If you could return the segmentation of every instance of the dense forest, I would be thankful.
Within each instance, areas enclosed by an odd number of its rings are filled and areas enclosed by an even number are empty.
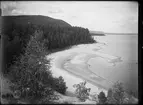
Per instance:
[[[48,17],[49,24],[45,22],[45,24],[41,21],[43,18],[40,19],[39,20],[39,15],[36,19],[36,17],[35,15],[32,19],[32,16],[23,16],[11,16],[13,17],[8,16],[2,18],[3,22],[5,22],[2,26],[2,34],[4,41],[4,58],[6,58],[5,61],[6,66],[8,67],[12,64],[16,57],[17,57],[22,53],[24,53],[24,50],[23,50],[26,46],[27,42],[30,40],[30,36],[34,34],[32,33],[35,33],[35,30],[39,30],[42,32],[43,36],[38,39],[42,42],[44,42],[44,45],[47,51],[48,52],[57,51],[62,49],[67,48],[73,45],[75,45],[87,43],[94,43],[95,41],[91,36],[88,29],[87,29],[80,27],[73,27],[68,24],[67,23],[60,20],[56,21],[58,20],[53,21],[53,19]],[[42,22],[41,23],[41,26],[40,24],[38,21]],[[44,18],[46,20],[45,17]]]
[[[71,25],[64,21],[59,19],[55,19],[47,16],[37,15],[19,15],[17,16],[4,16],[0,17],[2,21],[3,25],[3,26],[10,27],[11,27],[11,26],[14,22],[15,24],[24,26],[28,24],[26,23],[30,23],[38,25],[45,25],[43,26],[50,25],[55,26],[57,25],[61,27],[71,27]]]
[[[27,43],[25,48],[24,49],[24,53],[17,57],[13,64],[8,68],[9,70],[7,78],[11,81],[12,84],[11,84],[10,88],[13,93],[11,100],[12,98],[12,100],[16,99],[21,100],[23,99],[28,101],[28,103],[43,103],[46,101],[46,103],[51,103],[53,99],[57,98],[56,94],[54,93],[55,91],[61,93],[61,94],[65,94],[67,88],[65,83],[63,77],[53,77],[51,71],[49,70],[50,68],[50,60],[45,59],[45,56],[49,53],[45,50],[44,43],[45,42],[41,42],[40,43],[39,38],[43,36],[42,32],[41,31],[37,31],[30,36],[30,40]],[[43,100],[45,97],[47,100]],[[17,103],[16,101],[13,103]]]

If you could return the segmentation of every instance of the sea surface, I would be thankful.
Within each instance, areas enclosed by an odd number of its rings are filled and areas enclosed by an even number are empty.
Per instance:
[[[98,57],[93,58],[88,61],[89,62],[91,66],[90,69],[98,75],[99,75],[109,80],[110,81],[114,82],[119,81],[123,83],[124,83],[125,89],[133,90],[134,91],[138,91],[138,35],[108,35],[104,36],[94,36],[94,39],[100,42],[100,43],[104,43],[104,45],[98,52],[104,53],[107,54],[118,57],[122,60],[120,62],[116,62],[113,66],[105,65],[102,58],[96,58]]]

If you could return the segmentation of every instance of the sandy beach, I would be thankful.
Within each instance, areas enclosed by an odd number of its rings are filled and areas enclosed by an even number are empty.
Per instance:
[[[85,80],[87,81],[87,87],[91,88],[91,93],[95,92],[99,93],[100,91],[104,91],[106,95],[109,87],[112,83],[112,82],[106,80],[105,78],[98,75],[90,70],[90,65],[89,63],[91,59],[96,57],[105,58],[109,61],[111,61],[119,58],[107,54],[96,52],[99,50],[100,50],[102,46],[103,48],[103,44],[101,43],[96,43],[94,44],[84,44],[76,46],[74,46],[70,49],[58,52],[52,54],[47,56],[47,59],[52,58],[51,65],[51,70],[53,74],[53,75],[57,77],[61,75],[64,79],[68,87],[68,91],[73,92],[74,92],[75,88],[74,90],[73,85],[81,82]],[[107,81],[110,85],[108,86],[103,85],[106,83],[107,85]],[[107,65],[112,65],[111,62]],[[107,63],[108,62],[103,62],[103,64]]]
[[[116,37],[118,36],[105,36],[103,37],[94,37],[97,41],[99,43],[87,44],[82,44],[78,45],[66,50],[57,52],[47,56],[47,59],[52,57],[51,64],[51,70],[54,76],[59,77],[57,76],[62,76],[64,79],[68,88],[67,91],[71,93],[74,93],[75,89],[73,87],[74,84],[77,84],[83,81],[87,81],[87,87],[92,89],[91,90],[90,94],[94,93],[95,91],[98,95],[99,92],[104,91],[107,96],[107,91],[113,84],[119,80],[121,82],[125,84],[125,89],[131,89],[135,90],[137,87],[137,75],[138,71],[135,69],[137,69],[136,58],[136,54],[134,50],[133,52],[131,47],[127,47],[131,45],[131,41],[124,36],[127,39],[122,42],[123,36],[119,36],[118,40]],[[134,36],[130,36],[131,38]],[[124,46],[126,47],[121,47]],[[129,53],[132,52],[134,53]]]

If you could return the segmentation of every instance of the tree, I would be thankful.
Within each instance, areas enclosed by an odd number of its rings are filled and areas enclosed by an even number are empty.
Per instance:
[[[109,89],[108,92],[107,99],[107,103],[112,104],[122,104],[125,102],[123,101],[125,97],[125,92],[123,86],[123,84],[119,82],[116,82],[113,86],[113,88]]]
[[[105,104],[107,100],[107,99],[104,92],[102,92],[104,91],[100,92],[98,96],[99,102],[99,104]]]
[[[78,98],[82,101],[86,101],[87,98],[88,100],[90,90],[92,90],[90,88],[86,88],[85,84],[86,86],[86,81],[82,82],[78,84],[73,85],[74,88],[76,88],[75,92]]]
[[[66,88],[66,83],[64,81],[63,77],[61,75],[59,78],[55,78],[54,83],[53,89],[57,91],[62,94],[65,94],[67,87]]]
[[[45,97],[46,97],[50,100],[52,95],[53,96],[54,96],[53,89],[52,91],[52,87],[49,83],[53,81],[53,78],[51,72],[52,71],[47,70],[47,65],[44,65],[50,61],[48,61],[46,62],[44,58],[46,53],[44,50],[43,44],[38,41],[37,42],[37,37],[36,35],[41,35],[36,33],[35,36],[31,36],[31,38],[25,50],[25,53],[22,55],[20,57],[15,63],[15,64],[11,66],[11,72],[10,72],[12,79],[13,86],[11,86],[11,90],[16,94],[16,98],[23,98],[27,99],[31,102],[36,102],[32,100],[39,100]]]
[[[118,82],[116,82],[113,86],[113,87],[108,90],[107,99],[107,103],[110,104],[137,104],[138,103],[138,99],[136,98],[131,94],[126,91],[128,90],[125,91],[122,83]]]
[[[43,38],[44,41],[42,41],[43,34],[44,33],[38,30],[36,31],[35,31],[34,35],[31,35],[31,37],[25,49],[25,53],[21,55],[9,69],[11,69],[10,76],[11,74],[11,80],[13,84],[13,86],[11,86],[11,90],[16,94],[14,94],[15,98],[21,99],[22,98],[26,99],[30,101],[30,103],[35,102],[35,103],[44,102],[53,102],[50,100],[52,100],[58,97],[54,94],[54,91],[56,91],[60,93],[65,94],[67,88],[63,78],[61,75],[59,78],[54,78],[50,70],[50,64],[49,60],[46,60],[45,57],[49,52],[48,53],[45,49],[45,41]]]

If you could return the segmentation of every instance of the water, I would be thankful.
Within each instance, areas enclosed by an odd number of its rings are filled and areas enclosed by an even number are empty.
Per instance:
[[[123,83],[124,83],[125,89],[133,90],[134,91],[138,91],[138,35],[108,35],[104,36],[96,36],[94,37],[97,41],[105,43],[105,44],[99,52],[105,53],[108,54],[119,57],[121,57],[121,62],[116,63],[116,65],[112,66],[104,65],[100,66],[100,65],[97,66],[96,63],[97,63],[96,58],[91,59],[92,71],[96,72],[98,74],[103,77],[108,79],[109,80],[114,82],[119,81]],[[99,65],[101,63],[101,65],[103,61],[102,60],[98,60]]]

